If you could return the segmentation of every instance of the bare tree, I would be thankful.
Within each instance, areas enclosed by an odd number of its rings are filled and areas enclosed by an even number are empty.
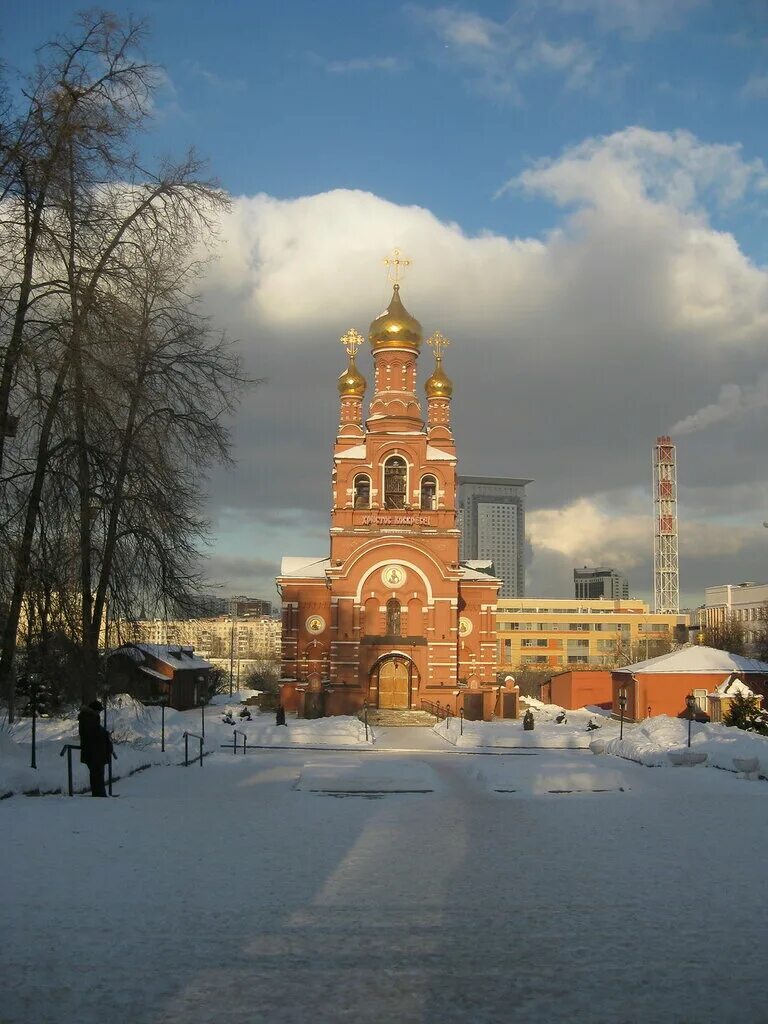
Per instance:
[[[705,646],[721,649],[737,655],[745,655],[747,651],[747,637],[744,624],[732,611],[725,614],[722,620],[710,626],[706,626],[703,632]]]
[[[7,254],[21,241],[22,261],[8,260],[4,298],[8,331],[0,388],[0,416],[7,416],[14,394],[25,396],[29,413],[11,463],[0,479],[5,547],[1,581],[7,602],[0,657],[0,683],[10,681],[9,711],[12,717],[12,672],[22,609],[32,590],[53,594],[62,608],[76,592],[80,611],[71,635],[80,651],[83,695],[91,696],[97,683],[99,646],[108,600],[125,614],[140,596],[156,603],[182,598],[197,583],[193,566],[207,526],[200,513],[206,467],[229,456],[226,422],[242,383],[238,359],[196,310],[190,287],[200,266],[191,255],[205,245],[226,199],[193,154],[152,174],[140,168],[125,146],[131,130],[141,124],[152,87],[154,70],[131,56],[141,29],[100,13],[85,18],[79,38],[53,43],[50,62],[37,72],[28,113],[8,135],[18,140],[5,159],[8,202],[18,212],[1,237]],[[37,159],[33,189],[26,180],[32,154]],[[66,552],[52,576],[52,551]]]

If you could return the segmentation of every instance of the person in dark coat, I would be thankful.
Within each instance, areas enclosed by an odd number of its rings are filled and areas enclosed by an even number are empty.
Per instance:
[[[556,724],[563,724],[567,722],[567,718],[564,710],[562,710],[555,719]]]
[[[279,705],[276,712],[276,726],[286,726],[286,714],[284,708],[280,705]]]
[[[105,767],[116,754],[114,752],[111,737],[101,723],[100,716],[103,706],[99,701],[94,701],[82,707],[78,716],[78,723],[81,751],[80,760],[89,768],[91,795],[95,797],[107,797],[104,775]]]

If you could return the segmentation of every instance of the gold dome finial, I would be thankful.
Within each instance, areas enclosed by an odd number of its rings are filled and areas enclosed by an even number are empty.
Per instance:
[[[444,337],[440,331],[435,331],[433,335],[427,340],[427,344],[433,349],[436,363],[435,369],[427,381],[425,386],[427,398],[436,398],[440,397],[450,399],[453,393],[453,383],[442,368],[442,351],[451,344],[450,340]]]
[[[338,388],[340,396],[363,397],[367,386],[367,382],[356,366],[355,358],[357,350],[363,342],[363,337],[352,327],[341,337],[340,341],[348,355],[348,366],[339,377]]]

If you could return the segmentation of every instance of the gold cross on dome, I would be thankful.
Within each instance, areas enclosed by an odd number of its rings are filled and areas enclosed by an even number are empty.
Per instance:
[[[340,339],[341,344],[345,347],[345,350],[350,358],[354,358],[357,350],[363,343],[363,337],[354,328],[350,328]]]
[[[427,344],[431,346],[433,349],[436,360],[440,360],[442,356],[442,351],[451,344],[450,340],[443,336],[439,330],[433,333],[431,337],[427,339]]]
[[[399,249],[394,249],[391,256],[384,258],[383,262],[388,269],[387,279],[394,285],[398,285],[405,269],[411,265],[411,260],[402,256]]]

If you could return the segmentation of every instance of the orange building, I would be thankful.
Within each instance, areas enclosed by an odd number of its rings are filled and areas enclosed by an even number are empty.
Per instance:
[[[694,695],[699,712],[707,714],[709,710],[708,695],[735,675],[755,693],[765,694],[768,681],[768,664],[709,647],[695,645],[682,648],[665,655],[612,672],[613,708],[615,713],[619,706],[619,695],[623,691],[627,697],[626,718],[637,721],[649,717],[664,715],[675,717],[687,715],[686,695]]]
[[[541,685],[541,700],[567,709],[577,709],[590,705],[610,704],[612,700],[612,679],[610,670],[582,670],[561,672],[555,675]]]
[[[459,532],[456,519],[456,454],[450,419],[453,386],[442,366],[447,340],[437,332],[428,340],[435,354],[435,366],[426,383],[426,424],[417,392],[417,366],[422,343],[422,325],[404,309],[397,284],[388,309],[371,323],[369,335],[374,364],[373,393],[365,420],[363,407],[367,384],[356,364],[356,352],[363,339],[352,329],[342,339],[349,362],[339,379],[340,421],[333,456],[330,557],[284,558],[277,581],[283,604],[283,703],[307,715],[356,713],[364,703],[381,708],[419,709],[423,700],[464,706],[471,717],[488,717],[495,701],[495,612],[500,580],[459,561]]]

